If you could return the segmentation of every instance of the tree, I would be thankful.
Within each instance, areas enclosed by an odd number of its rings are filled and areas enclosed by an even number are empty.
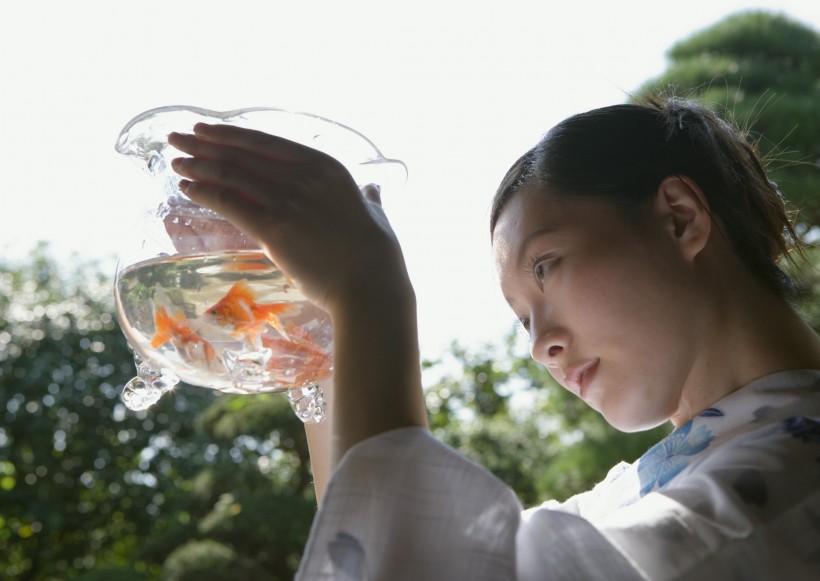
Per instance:
[[[748,130],[763,154],[770,158],[768,170],[783,192],[801,210],[800,221],[808,227],[820,225],[820,110],[820,33],[783,15],[757,11],[737,13],[675,44],[668,53],[670,63],[667,72],[648,82],[637,92],[636,97],[663,92],[671,86],[679,93],[713,106]]]
[[[80,267],[71,281],[64,279],[41,247],[26,266],[0,268],[0,403],[5,413],[0,435],[0,469],[3,473],[0,542],[6,548],[0,557],[0,570],[11,578],[28,579],[71,577],[73,572],[92,567],[97,560],[119,561],[115,555],[127,553],[151,528],[151,522],[165,500],[164,490],[174,491],[177,463],[165,453],[149,459],[141,453],[164,434],[191,431],[174,417],[173,406],[167,405],[156,416],[128,415],[117,399],[117,380],[131,365],[131,358],[104,298],[111,294],[109,282],[90,266]],[[152,462],[163,469],[155,475],[148,470]],[[187,406],[188,400],[183,397],[175,403]],[[157,487],[166,480],[172,485]]]
[[[292,579],[315,510],[304,433],[282,395],[228,396],[183,385],[146,412],[127,412],[117,397],[120,388],[134,373],[131,355],[113,316],[111,282],[92,262],[60,269],[41,246],[24,265],[0,264],[0,464],[0,577],[28,580],[53,579],[128,581],[139,579]],[[467,349],[456,344],[438,360],[424,363],[424,379],[431,426],[435,434],[507,481],[527,506],[549,498],[563,499],[596,483],[615,462],[634,459],[668,431],[668,426],[637,434],[620,434],[580,400],[557,385],[523,350],[517,332],[512,332],[501,345]],[[752,13],[733,17],[673,47],[669,73],[641,89],[648,92],[671,83],[703,100],[723,105],[747,126],[775,158],[773,170],[785,193],[809,208],[801,217],[805,225],[820,225],[820,204],[813,205],[818,168],[789,160],[818,158],[818,34],[780,16]],[[820,306],[808,300],[803,307],[820,323]],[[814,282],[803,279],[808,296],[814,297]]]
[[[0,264],[0,409],[4,414],[0,434],[0,577],[19,579],[157,579],[162,575],[171,579],[292,578],[306,540],[316,504],[311,485],[304,431],[282,395],[231,397],[183,385],[146,412],[128,412],[118,398],[119,390],[134,373],[132,356],[113,316],[112,281],[92,262],[61,269],[41,246],[26,265]],[[202,573],[201,552],[218,546],[212,557],[220,562]],[[220,576],[222,564],[229,573]]]

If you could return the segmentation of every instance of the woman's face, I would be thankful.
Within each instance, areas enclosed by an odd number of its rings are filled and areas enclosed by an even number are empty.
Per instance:
[[[530,336],[532,358],[546,366],[555,380],[602,413],[612,425],[627,432],[648,428],[668,420],[680,406],[681,391],[694,362],[697,339],[697,311],[694,307],[695,288],[691,270],[674,243],[668,223],[651,211],[639,221],[629,220],[613,204],[601,199],[558,196],[533,186],[525,187],[515,193],[502,210],[493,234],[494,257],[502,292]]]

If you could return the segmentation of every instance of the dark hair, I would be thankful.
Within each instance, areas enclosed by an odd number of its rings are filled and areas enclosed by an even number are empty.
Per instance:
[[[531,184],[542,186],[559,195],[606,197],[628,213],[644,207],[644,203],[655,194],[662,180],[671,175],[684,175],[695,181],[705,194],[712,217],[750,271],[765,285],[785,298],[793,296],[794,286],[778,265],[778,261],[789,254],[790,247],[800,248],[785,202],[776,184],[769,179],[755,146],[743,132],[728,123],[707,107],[673,97],[663,100],[648,98],[644,104],[626,104],[601,108],[567,118],[548,132],[539,143],[515,162],[499,186],[492,204],[490,230],[491,236],[504,205],[520,187]]]

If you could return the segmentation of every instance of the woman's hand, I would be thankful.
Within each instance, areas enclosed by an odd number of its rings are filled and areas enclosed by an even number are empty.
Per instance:
[[[269,257],[297,286],[309,300],[329,311],[361,298],[368,288],[380,288],[379,278],[407,277],[398,241],[381,208],[377,187],[369,186],[362,193],[345,167],[332,157],[302,145],[257,131],[226,125],[197,124],[193,135],[169,134],[169,144],[193,157],[175,159],[171,165],[183,178],[179,188],[195,202],[214,210],[255,241]]]
[[[420,375],[415,299],[398,242],[381,208],[378,189],[371,186],[361,193],[350,174],[337,160],[305,146],[261,132],[224,125],[197,124],[192,135],[170,134],[168,143],[193,157],[175,159],[172,166],[183,178],[179,187],[195,202],[217,212],[256,242],[272,261],[294,282],[306,298],[331,314],[334,330],[334,402],[332,412],[333,464],[350,448],[366,438],[400,427],[427,425]]]

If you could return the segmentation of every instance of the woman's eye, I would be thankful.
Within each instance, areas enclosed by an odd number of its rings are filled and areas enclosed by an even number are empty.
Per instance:
[[[547,260],[539,260],[533,267],[533,275],[537,281],[541,284],[543,284],[549,272],[551,264],[551,261]]]
[[[522,316],[517,319],[517,321],[518,325],[528,334],[529,334],[530,328],[530,320],[527,316]]]

